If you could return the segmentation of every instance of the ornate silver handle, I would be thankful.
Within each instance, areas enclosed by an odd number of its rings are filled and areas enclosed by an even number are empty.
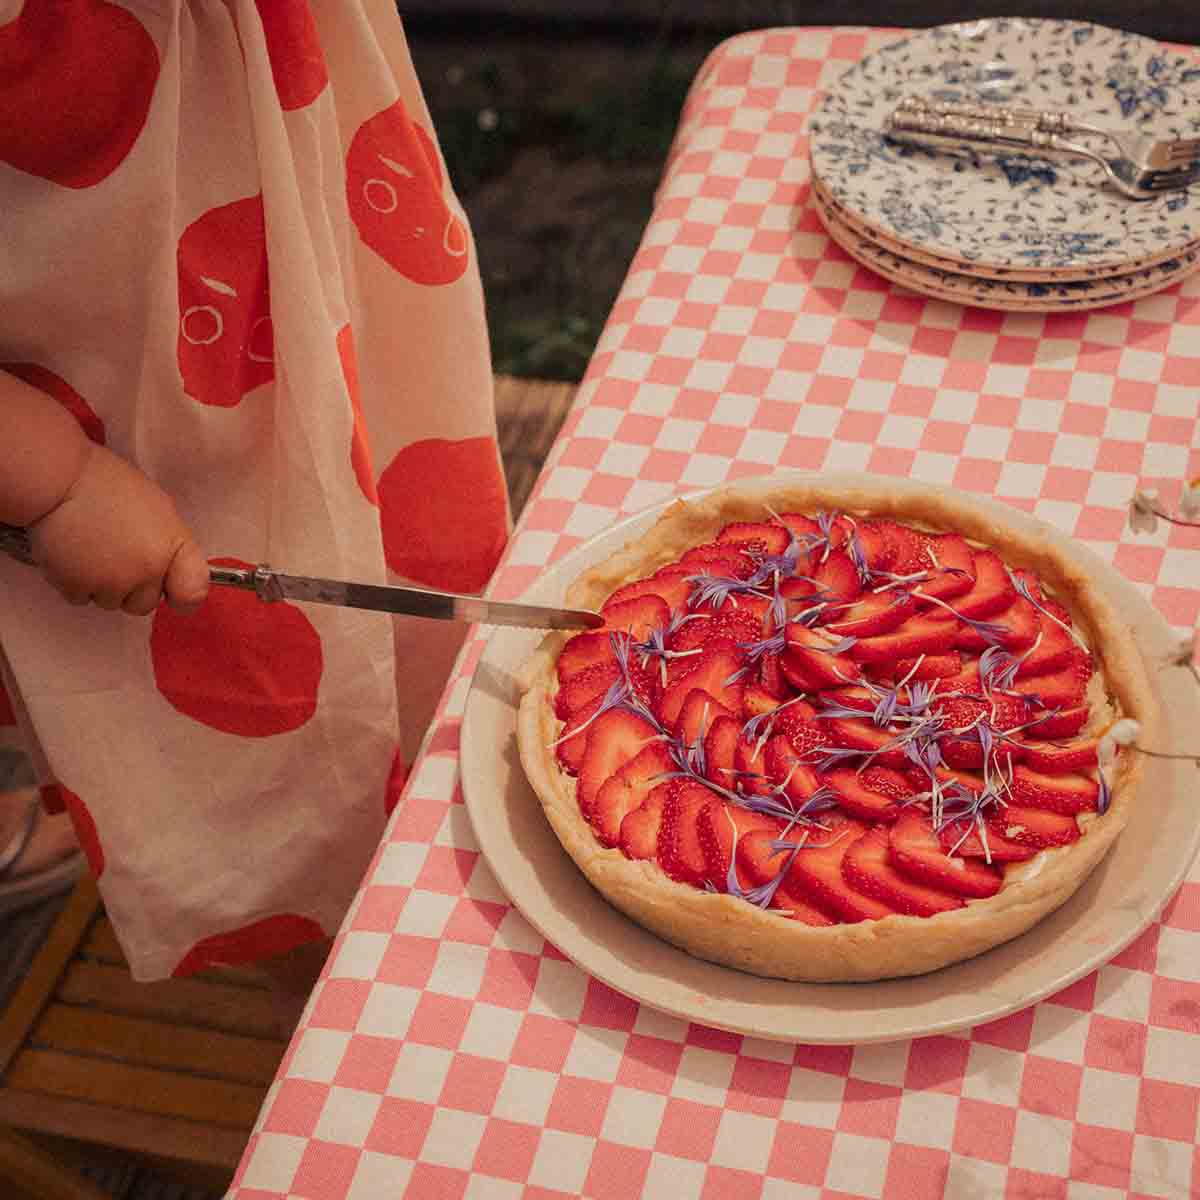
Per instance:
[[[899,111],[928,113],[937,116],[962,117],[974,120],[999,121],[1007,126],[1018,125],[1030,125],[1045,132],[1063,134],[1074,132],[1083,132],[1083,128],[1066,113],[1020,107],[936,102],[910,95],[900,102]]]
[[[899,108],[888,117],[885,123],[885,134],[896,140],[922,145],[955,149],[978,147],[989,149],[1015,149],[1027,151],[1068,153],[1091,158],[1095,154],[1086,148],[1065,141],[1055,133],[990,115],[986,117],[969,117],[949,114],[940,115],[928,110]]]

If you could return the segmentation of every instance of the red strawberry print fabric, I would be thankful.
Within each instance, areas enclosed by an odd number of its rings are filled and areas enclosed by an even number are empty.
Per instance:
[[[394,6],[380,0],[317,4],[309,0],[0,0],[0,113],[0,196],[9,253],[0,286],[0,367],[57,399],[93,441],[133,462],[168,491],[214,565],[269,565],[303,574],[476,592],[486,584],[509,535],[507,496],[496,443],[486,326],[474,245],[442,160]],[[163,606],[147,620],[66,605],[35,570],[0,560],[0,656],[9,697],[0,703],[0,721],[17,720],[47,803],[69,812],[136,977],[149,980],[277,954],[336,932],[395,803],[466,631],[453,626],[289,602],[263,603],[251,592],[219,587],[189,616]]]

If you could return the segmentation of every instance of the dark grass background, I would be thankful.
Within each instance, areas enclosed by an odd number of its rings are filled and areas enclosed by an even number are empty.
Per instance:
[[[1176,42],[1200,43],[1200,0],[1162,0],[1150,5],[1124,0],[995,0],[967,4],[947,0],[843,0],[833,9],[781,0],[418,0],[400,0],[409,41],[455,188],[470,217],[478,246],[497,372],[575,381],[581,377],[650,215],[654,192],[689,85],[708,54],[726,38],[750,29],[781,25],[856,24],[919,27],[1000,14],[1085,19]]]

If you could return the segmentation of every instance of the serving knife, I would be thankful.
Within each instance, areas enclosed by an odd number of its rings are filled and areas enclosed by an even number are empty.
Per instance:
[[[502,626],[571,630],[594,629],[604,625],[604,618],[594,611],[497,601],[475,596],[407,586],[369,584],[292,574],[260,565],[249,568],[210,566],[210,579],[213,584],[251,591],[264,603],[285,600],[317,603],[436,619]],[[0,523],[0,549],[25,563],[35,563],[26,529]]]

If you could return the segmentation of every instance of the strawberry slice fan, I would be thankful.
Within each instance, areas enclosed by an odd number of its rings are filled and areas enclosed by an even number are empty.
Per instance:
[[[911,494],[875,505],[813,486],[759,500],[724,491],[671,507],[646,535],[576,582],[573,598],[601,609],[605,628],[569,637],[553,633],[529,665],[518,728],[522,762],[559,838],[600,892],[634,919],[695,955],[769,976],[813,980],[868,980],[921,973],[973,955],[1022,933],[1073,894],[1127,821],[1140,770],[1139,755],[1104,738],[1118,718],[1152,726],[1156,704],[1133,638],[1079,565],[1048,541],[1008,527],[943,493]]]

